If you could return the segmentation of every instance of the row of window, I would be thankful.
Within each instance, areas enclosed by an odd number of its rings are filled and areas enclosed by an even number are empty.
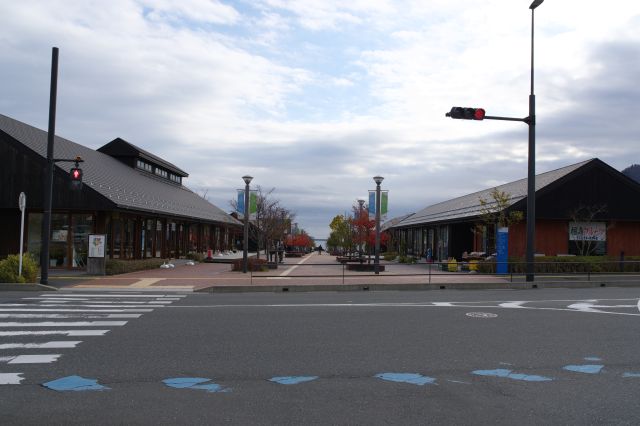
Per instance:
[[[148,172],[153,173],[158,176],[168,179],[176,183],[181,184],[182,177],[168,172],[160,168],[154,166],[142,160],[138,159],[136,164],[138,169],[144,170]]]

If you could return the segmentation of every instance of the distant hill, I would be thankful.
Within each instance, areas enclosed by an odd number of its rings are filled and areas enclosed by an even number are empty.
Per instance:
[[[636,164],[634,164],[622,170],[622,173],[629,177],[633,179],[637,182],[640,183],[640,165]]]

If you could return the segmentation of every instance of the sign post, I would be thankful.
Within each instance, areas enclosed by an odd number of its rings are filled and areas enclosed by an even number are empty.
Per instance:
[[[19,271],[18,276],[22,276],[22,265],[23,247],[24,225],[24,219],[26,203],[26,196],[24,192],[21,192],[19,196],[19,208],[21,211],[21,220],[20,237],[19,260]]]

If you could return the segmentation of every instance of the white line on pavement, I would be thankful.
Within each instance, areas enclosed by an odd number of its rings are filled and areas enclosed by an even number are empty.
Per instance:
[[[5,349],[55,349],[70,348],[74,348],[83,341],[51,341],[44,343],[14,343],[0,344],[0,350]]]
[[[0,322],[0,328],[7,327],[83,327],[106,326],[124,326],[128,321],[83,321],[81,322],[5,322]]]
[[[285,276],[286,276],[292,272],[294,270],[298,268],[298,266],[305,262],[311,258],[311,255],[300,260],[297,264],[286,270],[282,273],[278,275],[282,277]]]
[[[0,373],[0,385],[15,384],[20,384],[20,383],[24,378],[20,377],[21,373]]]
[[[15,336],[29,336],[60,335],[65,335],[69,337],[88,336],[102,336],[106,334],[109,330],[49,330],[45,331],[0,331],[0,337]]]
[[[4,357],[0,358],[0,361],[5,361],[11,364],[27,364],[46,363],[50,363],[56,361],[62,354],[45,354],[43,355],[21,355],[10,357]]]

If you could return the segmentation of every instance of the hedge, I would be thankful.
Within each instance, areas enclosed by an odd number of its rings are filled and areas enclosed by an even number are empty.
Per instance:
[[[632,272],[640,272],[640,256],[631,256],[625,257],[625,262],[621,262],[619,258],[615,257],[601,256],[542,256],[534,258],[534,273],[540,274],[567,273],[609,273]],[[524,258],[518,258],[514,257],[508,259],[509,264],[508,269],[509,273],[521,274],[526,272],[526,262]],[[483,273],[495,273],[496,267],[496,260],[481,260],[478,264],[478,272]]]
[[[113,275],[145,270],[155,269],[160,267],[164,263],[163,259],[152,258],[154,259],[132,260],[108,259],[106,263],[105,271],[106,275]]]
[[[19,255],[10,255],[5,259],[0,262],[0,282],[7,283],[34,283],[37,281],[38,265],[35,259],[28,253],[24,253],[22,260],[22,275],[18,276],[19,268]]]
[[[249,257],[247,262],[248,268],[247,266],[248,271],[264,271],[268,270],[267,265],[267,259],[258,259],[254,257]],[[232,271],[243,271],[243,258],[234,259],[232,263]]]

